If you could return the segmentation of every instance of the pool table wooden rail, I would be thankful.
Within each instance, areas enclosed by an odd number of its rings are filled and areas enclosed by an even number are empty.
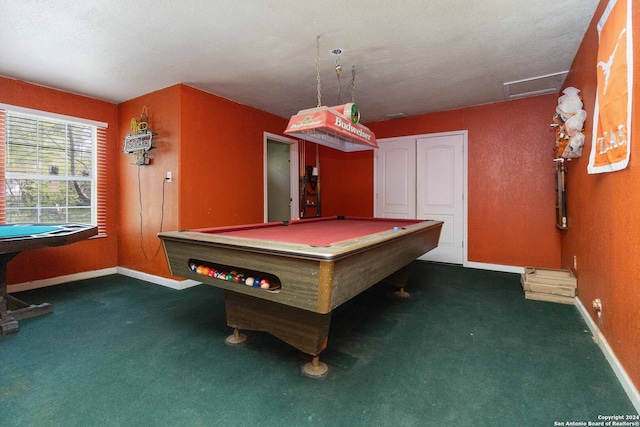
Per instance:
[[[16,254],[22,251],[48,247],[55,247],[68,245],[77,242],[88,239],[98,234],[98,228],[95,226],[88,226],[84,224],[47,224],[47,225],[64,227],[62,229],[45,233],[0,238],[0,254]],[[17,225],[4,224],[0,224],[0,227],[13,227]],[[27,226],[31,224],[21,224],[19,225]]]
[[[159,237],[194,242],[211,243],[217,246],[234,247],[249,251],[254,250],[261,252],[269,252],[285,254],[289,256],[316,259],[335,259],[346,256],[363,248],[377,244],[382,244],[399,236],[421,230],[428,226],[436,226],[441,221],[425,221],[399,228],[397,232],[392,229],[373,234],[367,235],[350,240],[340,241],[327,246],[316,246],[305,244],[246,238],[206,232],[214,229],[186,230],[160,233]]]

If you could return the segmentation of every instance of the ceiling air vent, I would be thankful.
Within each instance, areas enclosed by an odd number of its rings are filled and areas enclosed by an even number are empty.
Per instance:
[[[503,83],[505,99],[515,99],[551,93],[555,93],[559,92],[568,73],[568,71],[564,71],[562,72],[554,73],[531,78]]]

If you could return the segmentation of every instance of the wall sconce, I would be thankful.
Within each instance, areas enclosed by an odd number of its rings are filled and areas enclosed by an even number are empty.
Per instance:
[[[317,167],[313,167],[307,164],[306,169],[306,176],[305,178],[308,183],[309,181],[310,187],[311,185],[312,190],[316,190],[318,180],[319,172]]]

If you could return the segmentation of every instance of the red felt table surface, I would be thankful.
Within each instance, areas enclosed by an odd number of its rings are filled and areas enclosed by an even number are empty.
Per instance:
[[[209,233],[250,239],[301,244],[313,246],[329,246],[336,243],[355,239],[369,235],[392,230],[396,227],[400,229],[421,221],[413,220],[391,219],[379,219],[375,218],[365,219],[360,218],[334,219],[323,219],[294,221],[286,225],[276,223],[262,224],[244,227],[229,227],[222,229],[201,230]]]

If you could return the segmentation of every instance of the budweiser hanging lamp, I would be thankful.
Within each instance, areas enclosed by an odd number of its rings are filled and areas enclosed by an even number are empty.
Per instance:
[[[299,111],[296,115],[292,116],[284,133],[290,136],[347,152],[378,149],[375,134],[363,125],[359,124],[360,113],[357,105],[353,102],[333,107],[321,106],[321,96],[319,62],[319,35],[317,41],[317,81],[318,103],[316,107]],[[352,74],[351,89],[352,101],[354,100],[355,68],[352,68]],[[339,81],[341,66],[336,59],[336,71]]]

